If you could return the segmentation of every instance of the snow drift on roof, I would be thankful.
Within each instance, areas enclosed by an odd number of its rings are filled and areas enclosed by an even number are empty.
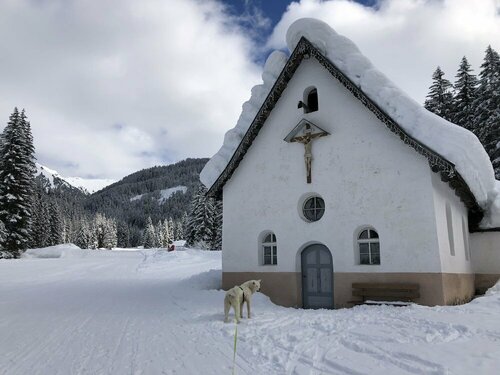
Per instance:
[[[364,57],[354,43],[347,38],[336,33],[329,25],[316,19],[304,18],[296,21],[289,27],[286,38],[288,47],[292,52],[301,38],[305,37],[356,85],[411,136],[455,165],[456,169],[464,179],[480,206],[485,209],[487,218],[498,217],[493,203],[497,197],[493,168],[486,152],[476,136],[467,130],[451,123],[428,111],[407,95],[374,67],[368,59]],[[254,87],[250,101],[244,104],[242,113],[236,127],[227,133],[222,147],[207,164],[200,175],[200,179],[207,187],[211,187],[226,167],[243,136],[285,64],[286,57],[283,53],[274,52],[266,63],[263,75],[264,84]],[[495,220],[487,226],[500,226]]]
[[[212,186],[220,175],[223,172],[252,122],[285,65],[287,60],[287,55],[280,51],[274,51],[269,56],[264,66],[264,70],[262,74],[263,84],[254,86],[251,91],[251,98],[242,105],[242,112],[235,127],[226,133],[224,139],[224,143],[217,153],[209,160],[200,174],[200,180],[208,189]]]

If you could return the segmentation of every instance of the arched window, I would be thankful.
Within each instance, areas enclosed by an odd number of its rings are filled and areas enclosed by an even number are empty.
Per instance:
[[[317,90],[318,89],[314,88],[308,93],[307,98],[307,105],[308,111],[306,112],[313,112],[318,111],[318,95]]]
[[[263,238],[262,245],[263,265],[277,265],[277,242],[275,234],[272,232],[266,233]]]
[[[375,230],[371,229],[365,229],[360,232],[357,240],[359,252],[359,263],[363,265],[380,265],[380,249],[379,238],[378,234]]]
[[[304,113],[308,113],[318,111],[319,106],[318,95],[317,89],[313,86],[308,88],[304,91],[303,100],[299,101],[298,108],[303,108]]]

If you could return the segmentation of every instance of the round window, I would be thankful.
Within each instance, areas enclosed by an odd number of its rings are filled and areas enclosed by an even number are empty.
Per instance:
[[[320,197],[314,196],[316,197],[311,197],[305,200],[303,207],[303,213],[304,217],[307,221],[312,222],[320,220],[324,213],[325,209],[325,205],[324,200]]]

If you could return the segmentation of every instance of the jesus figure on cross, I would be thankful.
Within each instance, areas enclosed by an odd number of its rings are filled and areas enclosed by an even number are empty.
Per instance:
[[[304,159],[306,168],[307,178],[307,183],[311,183],[312,179],[312,148],[312,141],[320,137],[327,135],[328,134],[324,132],[318,133],[312,133],[312,128],[308,125],[306,125],[303,136],[297,136],[291,139],[292,142],[296,142],[304,144],[305,151],[304,155]]]

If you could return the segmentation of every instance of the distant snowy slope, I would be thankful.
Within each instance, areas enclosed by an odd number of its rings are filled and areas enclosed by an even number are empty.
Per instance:
[[[60,176],[58,172],[40,164],[36,163],[37,170],[34,176],[40,178],[44,181],[46,188],[52,189],[60,187],[62,185],[68,187],[68,188],[75,187],[67,181],[61,176]]]
[[[64,179],[72,185],[81,189],[83,189],[90,193],[93,193],[102,189],[116,182],[116,180],[112,179],[87,179],[79,177],[65,177]]]
[[[160,195],[159,202],[160,204],[167,200],[168,199],[175,193],[179,191],[183,192],[181,193],[186,193],[187,189],[187,187],[185,186],[177,186],[175,187],[174,187],[166,189],[160,191]]]
[[[93,193],[117,181],[110,179],[86,179],[79,177],[63,177],[56,171],[38,163],[36,163],[37,173],[36,171],[36,176],[42,176],[47,182],[49,187],[53,189],[61,185],[65,185],[68,187],[74,187],[79,189],[84,192]]]
[[[167,200],[175,193],[180,191],[184,194],[185,194],[187,190],[187,186],[177,186],[170,188],[164,189],[150,193],[153,194],[159,191],[160,198],[158,199],[158,203],[161,204],[165,202]],[[143,197],[147,195],[148,194],[140,194],[134,196],[130,198],[130,202],[136,201],[142,199]]]

